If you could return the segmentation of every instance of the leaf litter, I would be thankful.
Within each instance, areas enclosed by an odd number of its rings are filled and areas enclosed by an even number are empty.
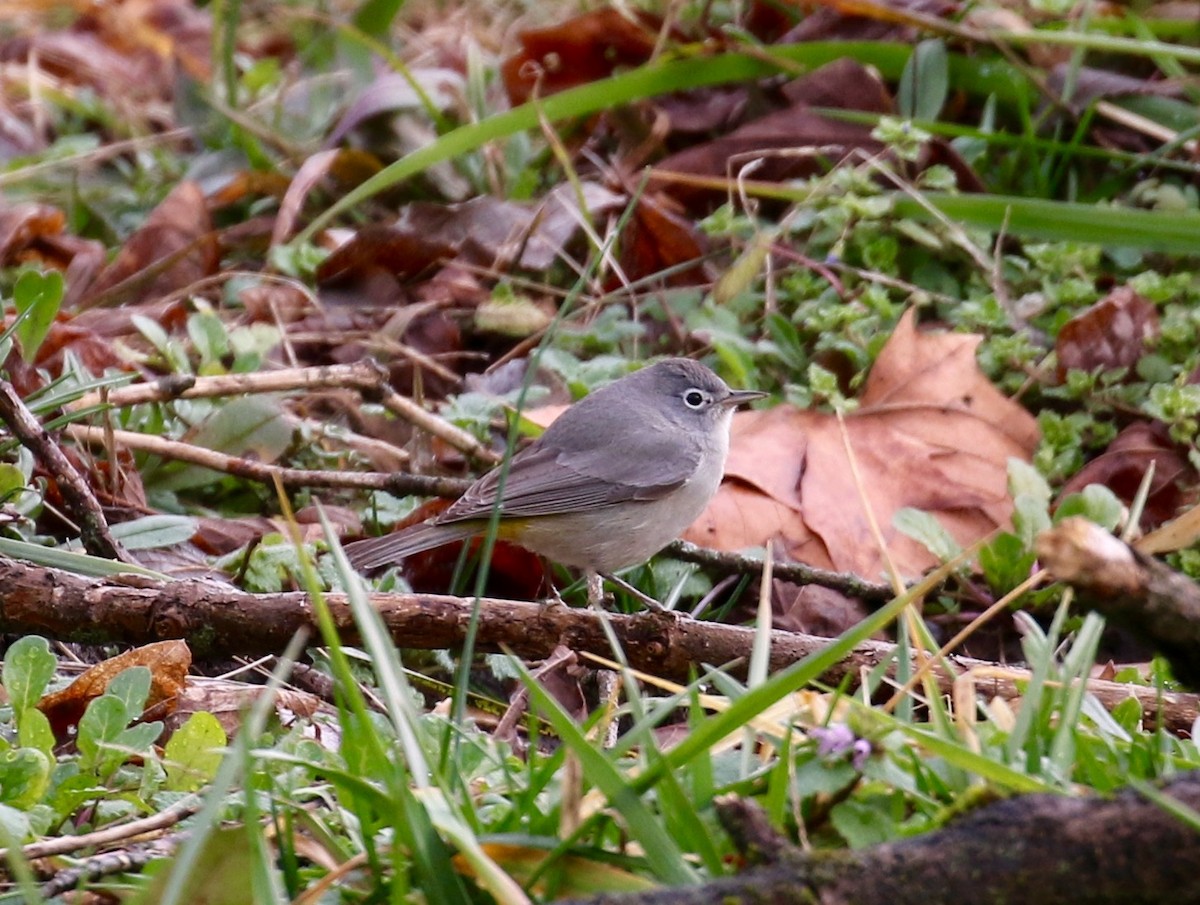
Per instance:
[[[1036,441],[1029,417],[1018,411],[979,413],[980,401],[994,394],[972,366],[938,373],[942,387],[961,385],[973,408],[956,410],[954,400],[882,392],[888,380],[909,384],[917,371],[890,376],[882,355],[843,430],[827,415],[784,407],[738,416],[727,487],[691,537],[730,551],[781,540],[788,555],[824,567],[879,577],[883,560],[862,516],[860,498],[865,492],[903,575],[914,576],[934,563],[930,554],[890,525],[895,511],[910,506],[934,511],[962,544],[1007,524],[1003,476],[1007,456],[1029,459]],[[896,104],[879,72],[846,58],[774,84],[709,88],[663,96],[646,105],[665,116],[666,127],[638,135],[626,131],[629,123],[607,115],[596,127],[640,144],[636,160],[656,148],[656,173],[715,179],[729,177],[739,160],[758,160],[755,179],[788,180],[824,170],[822,155],[792,155],[791,149],[815,149],[834,159],[855,151],[878,155],[884,147],[868,127],[826,116],[824,110],[890,113]],[[327,298],[354,291],[375,306],[412,303],[412,293],[429,294],[452,269],[464,265],[497,275],[512,271],[543,271],[564,260],[583,223],[618,214],[635,194],[588,179],[579,186],[557,185],[540,201],[516,202],[484,194],[463,202],[409,201],[391,225],[368,224],[345,237],[316,270]],[[78,271],[69,290],[83,308],[96,304],[148,305],[220,275],[223,247],[212,219],[216,197],[183,180],[126,239],[114,261],[97,272],[93,253],[80,247],[65,265]],[[519,33],[521,50],[504,64],[504,89],[513,103],[570,89],[650,60],[663,40],[684,36],[652,15],[602,8],[559,24]],[[669,280],[680,287],[712,278],[709,244],[684,214],[720,198],[671,182],[637,195],[620,256],[630,280],[670,270]],[[460,105],[464,87],[451,68],[432,66],[376,80],[348,106],[306,176],[303,166],[278,217],[274,243],[286,238],[318,185],[350,150],[336,146],[381,117],[419,114],[430,96],[442,112]],[[101,40],[109,54],[127,50],[141,61],[146,47],[177,59],[194,76],[208,75],[194,52],[211,31],[204,14],[181,4],[148,5],[38,36],[52,59],[67,60]],[[1154,307],[1124,288],[1063,328],[1057,337],[1060,380],[1071,367],[1128,367],[1156,331]],[[410,321],[397,340],[423,357],[462,354],[470,340],[453,308],[475,306],[474,329],[535,335],[549,323],[536,303],[520,322],[515,308],[496,307],[482,285]],[[916,4],[890,21],[820,9],[789,31],[760,9],[751,26],[782,45],[813,40],[902,40],[915,33],[905,17],[945,14],[941,5]],[[317,363],[376,350],[350,339],[356,329],[369,336],[377,318],[296,308],[286,294],[287,310],[259,307],[253,317],[288,324],[297,350]],[[62,215],[51,206],[25,204],[3,210],[5,256],[26,255],[65,236]],[[948,164],[963,188],[978,190],[982,185],[969,164],[939,138],[925,142],[929,159]],[[90,329],[71,338],[70,314],[52,327],[47,355],[95,341]],[[172,88],[136,67],[144,91],[166,99]],[[843,446],[847,441],[861,465],[864,487],[853,486]],[[911,317],[898,327],[893,343],[908,336],[919,364],[922,347],[909,337]],[[156,309],[153,320],[178,328],[183,318]],[[136,22],[136,41],[117,40],[117,30]],[[1086,83],[1102,91],[1101,73],[1089,70]],[[117,363],[93,353],[84,357],[97,366]],[[272,458],[287,449],[283,436],[273,441]],[[262,286],[244,288],[248,301],[262,296]],[[1016,433],[1005,433],[1004,420],[1024,422]],[[1133,89],[1112,81],[1107,91]],[[397,376],[408,388],[408,366]]]
[[[85,231],[70,205],[19,201],[0,204],[0,257],[8,266],[36,264],[67,272],[68,292],[34,364],[13,362],[24,396],[80,365],[95,374],[114,368],[152,380],[183,367],[204,371],[355,360],[368,353],[386,356],[396,386],[432,401],[457,394],[461,376],[503,356],[520,355],[550,324],[562,293],[534,281],[552,270],[558,280],[590,252],[584,224],[603,237],[632,204],[614,259],[621,267],[586,287],[601,303],[583,306],[575,353],[593,359],[612,349],[647,354],[707,352],[713,342],[731,375],[752,375],[716,314],[704,323],[686,293],[719,277],[731,251],[701,218],[736,193],[731,179],[748,163],[754,180],[787,184],[828,173],[840,159],[884,156],[889,145],[860,119],[894,112],[893,76],[847,57],[801,75],[667,94],[586,120],[566,142],[583,178],[576,186],[509,186],[490,152],[490,184],[455,171],[363,209],[358,225],[322,234],[323,261],[277,281],[252,280],[268,247],[279,254],[308,214],[384,165],[383,144],[372,146],[371,128],[391,116],[389,142],[414,148],[438,135],[422,121],[424,100],[408,78],[375,77],[320,129],[325,144],[279,159],[245,136],[226,136],[238,149],[220,160],[218,179],[179,181],[165,197]],[[915,301],[930,322],[927,288],[953,282],[928,256],[907,274],[909,293],[853,404],[841,417],[786,402],[736,416],[726,482],[688,538],[729,551],[765,546],[815,566],[881,580],[887,567],[868,509],[901,576],[917,577],[938,559],[893,524],[904,508],[929,511],[961,546],[1012,526],[1009,460],[1032,461],[1040,443],[1037,420],[984,376],[975,358],[984,335],[918,326]],[[176,73],[208,82],[212,25],[208,11],[174,1],[101,8],[71,25],[5,41],[4,59],[22,61],[69,95],[93,90],[127,121],[91,124],[104,141],[173,129],[186,113]],[[692,39],[722,46],[720,30],[605,7],[559,24],[518,34],[521,49],[502,64],[503,89],[514,104],[613,77],[653,59],[665,44]],[[116,461],[80,460],[117,518],[195,505],[207,507],[190,546],[210,557],[253,547],[281,527],[263,515],[264,498],[197,468],[158,470],[118,449]],[[305,436],[296,401],[270,398],[213,411],[176,402],[133,425],[153,432],[169,421],[178,434],[272,460],[361,465],[330,436]],[[1120,284],[1055,332],[1056,381],[1063,386],[1079,373],[1134,372],[1163,333],[1163,302]],[[1129,501],[1149,462],[1156,467],[1145,524],[1160,524],[1195,499],[1196,471],[1164,420],[1133,419],[1063,485],[1063,494],[1099,482]],[[746,26],[761,40],[779,44],[835,40],[917,42],[921,17],[949,15],[949,3],[897,4],[883,16],[849,14],[861,8],[826,4],[797,22],[766,4],[753,4]],[[328,396],[317,419],[411,446],[387,460],[394,467],[414,459],[445,471],[465,471],[463,455],[362,413],[359,398]],[[845,259],[834,253],[806,265],[814,296],[837,284],[838,304],[859,312],[880,304],[853,277],[888,268],[902,255],[874,247]],[[1064,71],[1065,50],[1038,48],[1056,94],[1072,75],[1077,81],[1071,104],[1132,95],[1174,96],[1176,89],[1093,69]],[[945,167],[959,191],[981,192],[986,187],[968,143],[929,136],[915,159],[889,159],[911,184]],[[216,711],[231,736],[248,700],[232,687],[222,702],[180,686],[178,645],[171,659],[144,652],[154,680],[180,702],[179,725],[194,710]],[[452,48],[456,33],[414,77],[441,113],[463,114],[467,65]],[[663,320],[624,345],[602,340],[613,291],[669,271],[627,307],[661,311]],[[831,615],[839,600],[798,603],[777,583],[777,626],[834,633],[863,614]],[[112,659],[51,707],[55,729],[72,725],[126,662]],[[544,591],[542,568],[508,547],[492,566],[507,595],[533,598]],[[7,155],[43,151],[55,130],[3,107],[0,134]],[[456,560],[443,553],[409,568],[418,589],[444,590],[454,579]],[[1109,123],[1092,131],[1100,145],[1142,152],[1159,146],[1135,129]],[[276,336],[238,361],[233,337],[256,325],[277,328]],[[495,406],[472,425],[496,445],[506,421]],[[861,347],[823,346],[813,359],[865,363]],[[785,234],[764,260],[778,268],[782,250],[804,259],[805,241]],[[345,532],[360,527],[355,511],[334,510]],[[227,492],[243,512],[207,510]],[[952,91],[946,103],[960,111],[972,109],[963,92]],[[316,702],[296,696],[292,710],[311,717]],[[521,280],[516,304],[495,289]],[[800,377],[804,361],[791,361],[787,379]],[[1028,26],[1006,10],[1009,31]],[[228,336],[211,332],[214,310]]]
[[[902,318],[872,367],[857,408],[840,421],[835,415],[783,405],[737,415],[724,484],[710,508],[684,537],[699,544],[731,551],[777,543],[786,556],[824,568],[853,573],[875,580],[886,576],[886,560],[864,506],[869,504],[888,554],[905,579],[916,577],[937,562],[931,551],[897,531],[892,518],[906,506],[933,513],[964,547],[1009,524],[1012,504],[1007,487],[1008,459],[1030,460],[1039,439],[1034,416],[996,390],[977,367],[974,355],[980,337],[917,331],[911,311]],[[848,455],[853,456],[862,482],[858,483]]]
[[[316,271],[325,299],[358,295],[375,307],[412,304],[416,295],[439,299],[436,306],[409,321],[396,338],[401,347],[426,358],[468,354],[474,332],[535,336],[548,325],[546,307],[532,302],[526,314],[494,304],[484,283],[448,300],[436,290],[457,267],[475,268],[490,275],[546,270],[567,259],[583,222],[609,220],[635,198],[620,257],[630,280],[670,270],[669,282],[680,287],[711,280],[710,244],[689,219],[721,196],[661,178],[724,179],[743,161],[756,161],[755,179],[781,182],[818,172],[853,151],[875,155],[885,148],[869,127],[827,115],[833,109],[885,115],[896,107],[886,79],[869,67],[844,57],[793,78],[662,95],[643,106],[661,116],[664,127],[607,114],[592,124],[596,135],[619,137],[617,164],[653,157],[659,178],[649,191],[592,179],[556,186],[538,201],[512,201],[483,193],[463,202],[409,201],[390,225],[371,223],[343,236]],[[727,485],[691,538],[731,551],[781,540],[788,555],[827,568],[879,577],[883,561],[860,510],[865,493],[903,575],[914,576],[934,563],[928,551],[894,530],[891,516],[906,506],[934,511],[961,544],[1008,524],[1003,477],[1007,457],[1030,458],[1037,439],[1030,420],[1018,410],[980,412],[981,401],[996,394],[963,358],[955,370],[935,371],[939,387],[961,386],[961,399],[915,396],[923,355],[943,356],[930,338],[919,344],[910,317],[901,322],[891,342],[910,341],[914,371],[889,374],[893,358],[882,354],[844,430],[828,415],[785,407],[738,416]],[[186,291],[222,273],[222,256],[237,247],[221,241],[213,209],[238,200],[182,180],[126,238],[112,263],[97,269],[93,246],[77,246],[66,260],[54,257],[54,243],[69,239],[61,213],[51,205],[23,203],[0,211],[0,250],[9,260],[39,259],[76,272],[69,289],[77,308],[53,325],[41,362],[59,369],[58,353],[69,348],[97,367],[147,368],[132,358],[83,352],[96,335],[86,307],[120,303],[118,336],[137,338],[125,312]],[[667,42],[687,34],[652,15],[602,8],[561,23],[519,33],[520,50],[503,65],[503,88],[514,103],[571,89],[646,62]],[[163,101],[173,94],[146,50],[176,61],[195,78],[209,76],[207,58],[195,53],[212,32],[206,14],[181,3],[134,6],[59,30],[45,30],[9,51],[27,57],[35,48],[56,65],[84,58],[100,43],[105,55],[128,53],[140,93]],[[320,185],[350,155],[369,156],[369,150],[338,147],[382,118],[420,115],[429,98],[442,113],[460,108],[465,87],[453,66],[429,65],[372,80],[329,128],[325,149],[307,157],[277,218],[274,245],[288,236]],[[1060,381],[1068,369],[1131,367],[1157,329],[1154,306],[1124,287],[1064,327],[1056,337]],[[380,351],[353,338],[378,328],[377,316],[306,309],[304,297],[276,291],[286,308],[261,303],[267,283],[241,289],[254,318],[288,325],[292,350],[317,363]],[[796,26],[757,8],[749,23],[759,36],[782,45],[820,40],[910,40],[920,16],[945,15],[944,3],[901,7],[892,21],[830,8],[815,11]],[[949,166],[963,190],[983,187],[969,163],[942,139],[930,138],[911,178],[934,161]],[[1091,97],[1136,89],[1113,73],[1086,69],[1083,86]],[[178,307],[145,309],[156,322],[176,331],[187,316]],[[844,444],[848,443],[863,473],[863,487],[851,483]],[[73,79],[122,91],[85,66]],[[397,379],[410,387],[410,362],[397,361]],[[273,439],[269,459],[288,447],[283,434]],[[251,180],[240,188],[251,198],[263,186]],[[477,309],[470,323],[458,316],[463,308]],[[89,328],[72,336],[72,319]]]

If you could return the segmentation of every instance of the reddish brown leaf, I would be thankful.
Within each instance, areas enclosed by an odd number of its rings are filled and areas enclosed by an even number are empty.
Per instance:
[[[692,146],[665,158],[656,165],[655,172],[683,174],[706,181],[735,178],[742,167],[754,162],[753,180],[776,181],[807,177],[820,172],[856,151],[878,154],[884,146],[873,138],[869,127],[828,118],[815,113],[811,107],[824,106],[883,114],[892,111],[892,101],[878,75],[855,61],[842,59],[829,64],[783,87],[782,94],[790,104],[750,121],[710,141]],[[946,142],[936,139],[927,142],[923,157],[916,163],[919,170],[939,162],[952,168],[963,191],[983,188],[970,166]],[[725,198],[728,191],[675,184],[670,193],[693,210],[701,210]]]
[[[505,598],[523,600],[536,600],[546,595],[549,585],[543,562],[534,554],[518,546],[498,540],[494,547],[487,578],[486,593]],[[415,591],[427,593],[446,593],[452,587],[463,544],[455,543],[414,555],[406,560],[404,574]],[[482,547],[482,539],[473,539],[471,543],[471,557],[477,557]]]
[[[11,47],[9,52],[27,61],[35,57],[40,65],[69,84],[88,86],[126,111],[139,115],[155,107],[154,101],[170,99],[174,91],[177,65],[198,81],[207,82],[211,77],[211,19],[207,13],[186,0],[129,0],[121,3],[79,7],[82,14],[69,28],[57,31],[41,30],[28,39],[24,48]]]
[[[1070,105],[1077,113],[1081,113],[1097,101],[1123,97],[1148,95],[1181,98],[1183,94],[1183,88],[1178,82],[1159,82],[1109,71],[1062,62],[1054,66],[1047,79],[1047,86],[1062,103]]]
[[[317,274],[322,281],[358,274],[377,266],[403,279],[413,277],[440,260],[460,257],[479,266],[505,268],[515,265],[531,270],[546,270],[561,256],[564,246],[577,234],[581,217],[572,185],[564,184],[551,191],[541,203],[524,203],[483,196],[458,204],[414,203],[406,206],[393,226],[365,227],[328,257]],[[624,203],[624,198],[596,183],[584,183],[583,194],[589,218],[616,209]]]
[[[796,105],[766,115],[717,138],[668,156],[658,163],[656,170],[702,177],[735,178],[740,169],[754,160],[764,161],[753,173],[754,179],[775,181],[812,175],[823,170],[829,161],[835,162],[857,147],[876,154],[883,146],[871,137],[869,128],[855,124],[835,121],[811,112],[806,105]],[[710,192],[686,191],[676,186],[671,193],[686,202]],[[819,152],[806,154],[796,153],[796,149],[823,149]]]
[[[1127,503],[1131,503],[1151,464],[1155,470],[1141,522],[1142,530],[1150,530],[1175,517],[1184,506],[1195,501],[1199,476],[1178,446],[1171,441],[1166,426],[1151,422],[1138,422],[1125,427],[1104,452],[1088,463],[1063,486],[1062,495],[1078,492],[1090,484],[1099,484],[1107,487]]]
[[[131,25],[137,29],[140,41],[156,50],[159,54],[172,57],[190,77],[201,83],[208,83],[212,77],[211,69],[213,40],[212,35],[212,22],[207,9],[198,7],[189,0],[143,0],[143,2],[128,2],[106,6],[106,10],[126,12],[127,18],[138,17]],[[118,21],[113,25],[116,30],[126,31],[122,22]]]
[[[189,648],[184,641],[164,641],[133,649],[89,668],[65,689],[45,696],[36,705],[47,717],[57,738],[64,739],[71,727],[77,724],[91,700],[104,694],[112,680],[123,671],[132,667],[145,666],[151,670],[151,686],[146,705],[147,709],[161,703],[170,708],[169,702],[176,698],[183,689],[192,660]]]
[[[262,516],[247,516],[238,518],[203,517],[198,519],[198,531],[191,541],[208,555],[225,555],[269,534],[288,534],[291,530],[285,519]],[[353,510],[341,506],[325,505],[322,511],[338,535],[360,533],[362,529],[361,520]],[[305,507],[295,512],[296,523],[301,529],[300,537],[303,542],[315,542],[325,537],[324,528],[317,510],[313,507]]]
[[[109,36],[94,29],[97,21],[85,19],[69,31],[42,32],[32,38],[24,56],[27,60],[34,55],[43,69],[69,84],[89,86],[102,96],[119,103],[123,110],[142,117],[152,106],[152,100],[168,97],[173,86],[172,69],[169,60],[144,47],[114,47]]]
[[[36,261],[44,267],[65,271],[67,293],[62,305],[63,310],[70,310],[81,293],[91,282],[105,261],[105,248],[100,242],[82,238],[64,233],[65,215],[58,209],[44,204],[26,203],[10,206],[0,204],[0,265],[13,265]]]
[[[814,104],[879,112],[890,112],[891,102],[877,75],[852,60],[836,61],[786,85],[782,92],[789,106],[766,113],[711,140],[682,150],[659,161],[656,170],[710,178],[734,178],[741,168],[752,161],[759,161],[753,175],[756,180],[775,181],[813,175],[858,147],[876,154],[883,146],[871,137],[869,127],[827,119],[809,109]],[[722,194],[677,185],[671,188],[672,195],[691,206]]]
[[[7,266],[27,261],[26,252],[37,240],[61,234],[65,226],[65,217],[62,211],[49,205],[29,202],[8,206],[0,203],[0,264]]]
[[[711,276],[705,274],[697,267],[675,270],[679,265],[699,261],[707,251],[707,242],[692,220],[681,215],[672,200],[660,192],[647,192],[639,201],[621,243],[624,276],[633,281],[673,269],[668,282],[672,285],[685,285],[711,281]]]
[[[147,719],[164,719],[164,742],[196,712],[206,712],[216,717],[227,737],[232,739],[240,729],[245,715],[264,694],[272,694],[272,700],[276,714],[283,726],[289,727],[299,719],[313,720],[305,734],[321,739],[323,732],[330,732],[336,736],[340,734],[336,727],[336,712],[319,698],[309,693],[292,689],[278,689],[273,692],[263,686],[213,679],[190,682],[180,693],[171,712],[166,714],[147,709]]]
[[[90,310],[82,311],[69,321],[69,325],[90,331],[101,337],[114,338],[138,334],[134,318],[143,318],[153,321],[169,332],[184,328],[189,311],[187,304],[182,300],[175,298],[165,301],[157,300],[135,305],[126,305],[110,310]]]
[[[354,237],[340,246],[322,262],[317,272],[318,279],[323,282],[359,275],[372,269],[379,268],[401,279],[413,278],[444,259],[454,256],[452,246],[418,233],[407,233],[389,226],[371,225],[358,230]]]
[[[316,308],[314,298],[301,287],[290,282],[284,283],[273,281],[243,288],[238,294],[238,298],[245,308],[248,317],[251,322],[264,322],[274,324],[286,324],[296,322],[312,313]]]
[[[1057,374],[1060,382],[1065,380],[1068,371],[1073,369],[1088,372],[1098,369],[1107,370],[1134,366],[1146,350],[1147,344],[1159,335],[1159,318],[1156,307],[1127,286],[1122,286],[1063,325],[1056,338]]]
[[[85,304],[94,304],[117,286],[122,299],[151,299],[170,294],[216,272],[219,262],[219,248],[203,193],[197,183],[186,181],[179,184],[148,217],[144,225],[131,235],[111,265],[105,269],[90,288]]]
[[[845,417],[845,439],[836,417],[788,406],[737,415],[725,482],[708,510],[685,537],[720,549],[739,549],[779,541],[790,558],[879,580],[884,573],[884,560],[865,513],[863,499],[868,500],[894,563],[905,576],[917,574],[935,563],[930,552],[892,527],[892,517],[902,506],[933,512],[959,543],[967,544],[1008,523],[1011,512],[1006,467],[1008,457],[1030,458],[1038,438],[1035,419],[992,387],[974,363],[979,336],[918,333],[911,310],[902,320],[872,369],[858,410]],[[858,487],[846,453],[848,443],[863,483]]]
[[[883,114],[894,113],[894,105],[889,90],[877,72],[850,58],[844,58],[832,62],[785,84],[780,91],[790,104],[806,104],[812,107],[825,107]]]
[[[670,132],[674,135],[706,135],[717,131],[724,132],[735,127],[742,120],[750,101],[751,89],[744,85],[736,85],[694,89],[664,96],[655,100],[655,107],[667,116]]]
[[[64,355],[69,352],[92,374],[101,374],[108,369],[133,370],[127,357],[121,355],[111,340],[138,333],[133,317],[138,316],[155,321],[169,331],[183,326],[188,312],[185,300],[177,298],[165,302],[157,301],[111,309],[83,310],[70,319],[60,314],[38,351],[37,365],[55,375],[61,372]]]
[[[795,11],[784,8],[779,4],[765,0],[753,0],[746,12],[744,26],[748,32],[765,44],[776,43],[795,23],[797,16]]]
[[[66,234],[55,237],[49,237],[40,243],[43,250],[42,259],[47,266],[65,270],[66,289],[61,308],[65,311],[75,310],[78,302],[107,261],[105,247],[101,242]]]
[[[912,13],[939,19],[953,18],[957,5],[946,0],[889,0],[885,3],[860,0],[821,0],[813,4],[801,22],[781,39],[781,43],[799,43],[817,41],[890,41],[900,43],[914,43],[926,26],[918,19],[914,19]]]
[[[142,478],[134,454],[122,446],[111,451],[113,458],[109,458],[109,450],[100,459],[90,458],[84,450],[76,449],[74,456],[68,451],[68,458],[76,456],[82,461],[85,467],[80,469],[88,478],[111,523],[137,518],[152,511],[149,507]]]
[[[216,188],[207,199],[207,205],[210,211],[217,211],[229,206],[261,198],[283,198],[290,184],[286,177],[278,173],[243,169],[229,174],[226,180]]]
[[[833,590],[815,585],[798,586],[776,580],[773,589],[773,607],[772,628],[809,634],[830,638],[836,637],[861,621],[869,614],[863,602],[847,597]]]
[[[661,21],[649,14],[609,7],[586,13],[552,27],[522,32],[518,37],[523,49],[503,63],[502,74],[510,100],[514,105],[526,102],[535,92],[542,96],[607,77],[619,66],[638,66],[649,59],[657,43]]]
[[[59,320],[53,324],[37,354],[37,365],[56,375],[61,373],[63,365],[63,354],[69,351],[92,374],[102,374],[108,369],[129,370],[128,362],[118,355],[110,340],[88,326]]]

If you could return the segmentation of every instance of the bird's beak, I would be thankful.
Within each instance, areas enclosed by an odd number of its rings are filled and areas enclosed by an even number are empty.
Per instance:
[[[765,397],[770,394],[765,392],[745,390],[732,390],[728,396],[721,400],[722,405],[734,407]]]

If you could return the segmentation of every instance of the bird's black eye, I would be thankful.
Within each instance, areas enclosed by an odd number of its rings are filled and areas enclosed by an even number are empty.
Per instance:
[[[710,399],[710,395],[700,389],[692,388],[685,391],[682,398],[688,407],[695,410],[703,407]]]

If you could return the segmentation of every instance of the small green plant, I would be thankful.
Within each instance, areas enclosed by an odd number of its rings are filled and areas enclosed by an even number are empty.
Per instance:
[[[69,820],[80,820],[86,809],[94,809],[86,821],[98,826],[113,819],[168,805],[174,793],[195,788],[211,779],[225,744],[224,732],[213,726],[211,714],[195,714],[169,741],[166,759],[161,761],[152,746],[164,730],[162,722],[141,720],[152,679],[146,666],[128,669],[113,678],[104,692],[89,701],[74,730],[72,754],[64,756],[48,719],[38,706],[60,666],[44,638],[29,635],[14,642],[6,652],[0,679],[9,701],[7,719],[10,730],[0,742],[0,817],[10,838],[16,842],[50,832]]]

